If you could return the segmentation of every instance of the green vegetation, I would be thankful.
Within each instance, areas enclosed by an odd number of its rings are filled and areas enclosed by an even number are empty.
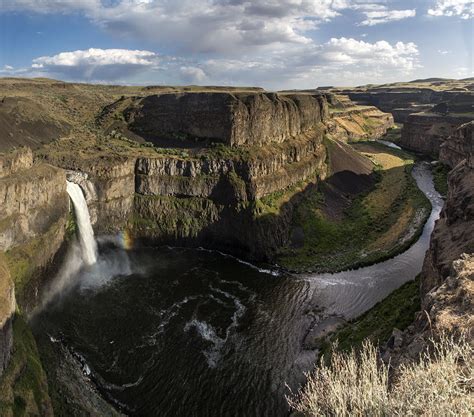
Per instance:
[[[13,324],[13,331],[14,343],[12,355],[10,362],[5,372],[0,381],[0,415],[5,416],[10,415],[16,417],[38,415],[49,415],[52,413],[45,372],[42,367],[35,340],[26,322],[20,315],[16,315]]]
[[[372,416],[376,417],[391,416],[470,416],[474,407],[474,398],[472,394],[472,380],[474,376],[474,349],[465,338],[454,338],[443,335],[438,339],[429,341],[431,354],[425,353],[420,356],[420,361],[400,366],[395,380],[389,379],[389,365],[380,362],[378,351],[370,342],[365,342],[360,352],[337,353],[332,356],[329,364],[321,363],[317,370],[310,374],[304,388],[296,395],[288,399],[291,406],[304,416],[328,416],[353,417]]]
[[[386,133],[381,139],[395,143],[399,142],[401,137],[401,131],[402,125],[400,124],[395,124],[394,126],[388,129]]]
[[[413,322],[415,313],[420,310],[419,275],[414,281],[410,281],[406,283],[398,289],[394,291],[387,297],[361,316],[346,324],[341,328],[332,334],[329,339],[323,343],[322,349],[322,353],[326,355],[330,352],[331,347],[335,342],[338,350],[347,352],[353,349],[359,349],[362,347],[364,340],[369,340],[375,345],[386,342],[389,338],[394,328],[403,330]]]
[[[282,266],[291,270],[335,271],[374,263],[393,256],[406,248],[420,235],[425,218],[429,215],[430,205],[429,201],[417,187],[411,173],[414,161],[407,153],[374,143],[363,143],[355,147],[376,162],[375,171],[376,182],[373,189],[352,199],[339,218],[330,215],[326,206],[328,186],[322,182],[318,190],[309,190],[294,214],[293,225],[302,229],[304,233],[304,243],[302,247],[294,248],[283,248],[276,260]]]
[[[70,240],[76,234],[77,230],[77,226],[75,214],[73,209],[71,207],[71,209],[68,214],[67,220],[66,221],[66,225],[65,236],[66,240]]]
[[[297,194],[302,192],[307,186],[311,186],[311,178],[308,178],[307,181],[299,181],[288,188],[271,193],[261,198],[256,200],[255,205],[254,214],[257,218],[265,215],[272,214],[276,215],[280,214],[280,210],[283,205],[288,202]],[[317,174],[314,172],[314,181]]]
[[[433,179],[434,185],[436,190],[441,196],[446,197],[448,190],[448,184],[447,180],[448,174],[451,169],[450,167],[441,163],[438,163],[432,167]]]
[[[244,159],[250,157],[250,147],[244,147],[240,146],[238,147],[234,147],[227,145],[223,143],[211,142],[209,147],[203,148],[199,153],[200,158],[208,158],[231,159]]]
[[[140,231],[146,229],[147,235],[151,235],[155,232],[159,237],[171,237],[175,239],[186,237],[195,237],[207,226],[216,220],[218,208],[212,200],[196,197],[182,198],[171,196],[146,196],[135,194],[135,202],[137,209],[129,221],[130,224],[136,234],[140,236]],[[160,222],[155,220],[160,218]]]

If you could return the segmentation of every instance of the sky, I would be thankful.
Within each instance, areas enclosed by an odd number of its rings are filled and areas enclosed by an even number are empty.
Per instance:
[[[431,77],[464,78],[474,76],[473,42],[474,38],[474,0],[252,0],[0,0],[0,76],[46,77],[70,81],[113,84],[220,85],[258,86],[270,89],[300,89],[331,85],[345,86],[402,81]]]

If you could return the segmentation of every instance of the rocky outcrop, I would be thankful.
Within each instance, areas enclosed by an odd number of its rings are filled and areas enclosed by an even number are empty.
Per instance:
[[[474,167],[465,160],[459,163],[456,167],[448,176],[448,194],[445,206],[432,234],[429,250],[426,255],[423,268],[422,293],[426,293],[431,289],[441,284],[449,274],[452,262],[459,257],[461,253],[474,253]]]
[[[352,106],[344,105],[340,108],[331,109],[330,113],[331,119],[326,122],[328,129],[328,134],[331,138],[344,141],[373,140],[382,137],[394,123],[393,116],[389,113],[385,113],[372,106],[355,106],[351,102]]]
[[[423,297],[423,311],[418,312],[413,323],[403,332],[395,329],[384,350],[383,359],[396,369],[401,363],[410,363],[418,361],[421,353],[425,352],[430,345],[432,339],[444,334],[460,336],[462,334],[470,341],[474,340],[474,255],[463,254],[452,263],[449,275],[442,284],[434,288]]]
[[[48,278],[46,272],[51,266],[64,241],[66,222],[69,210],[68,197],[66,192],[65,171],[45,164],[34,164],[32,151],[28,147],[0,156],[0,375],[5,371],[12,382],[10,388],[20,380],[23,372],[22,367],[27,366],[27,358],[23,350],[17,352],[15,369],[7,368],[13,343],[19,335],[13,332],[14,315],[17,301],[21,313],[29,313],[39,301],[40,291]],[[5,392],[6,398],[2,396],[2,400],[13,401],[12,394]],[[35,399],[25,399],[26,402],[34,405]],[[31,335],[31,344],[35,343]]]
[[[358,103],[366,105],[373,105],[383,111],[392,113],[396,122],[403,123],[407,123],[410,114],[428,111],[435,105],[441,103],[448,103],[450,113],[472,113],[474,110],[474,94],[469,91],[448,91],[437,90],[430,88],[420,88],[414,87],[396,88],[386,88],[380,87],[357,90],[343,90],[343,93],[348,95],[350,99]]]
[[[70,160],[65,168],[84,173],[71,174],[84,190],[95,229],[98,234],[118,232],[127,228],[138,238],[145,242],[190,244],[224,248],[230,252],[249,257],[266,259],[288,238],[291,203],[286,206],[286,215],[256,219],[255,208],[259,199],[292,187],[296,184],[311,182],[326,175],[326,151],[323,143],[324,131],[323,126],[319,125],[314,129],[282,143],[270,143],[251,152],[238,152],[225,157],[210,154],[206,156],[182,158],[171,155],[146,156],[134,158],[111,158],[106,160],[84,159]],[[254,239],[253,232],[260,227],[260,239]],[[263,225],[263,221],[269,222],[268,231]]]
[[[445,205],[437,222],[431,237],[430,248],[426,256],[423,268],[422,293],[426,293],[433,288],[441,284],[450,272],[452,262],[463,253],[474,253],[474,144],[473,133],[474,121],[462,126],[447,140],[442,149],[443,162],[455,167],[448,175],[448,194]]]
[[[62,169],[43,164],[33,164],[31,150],[25,149],[7,155],[2,158],[3,174],[8,174],[0,178],[0,251],[5,252],[6,261],[16,288],[16,297],[21,307],[27,310],[33,307],[39,295],[38,290],[42,285],[40,271],[48,267],[63,243],[66,222],[69,211],[69,200],[66,191],[65,173]]]
[[[170,94],[152,95],[134,100],[123,112],[131,130],[151,141],[159,138],[170,139],[177,138],[221,142],[231,146],[248,145],[262,145],[274,142],[280,143],[312,129],[327,117],[327,102],[322,95],[311,94],[241,93],[184,93],[182,94]],[[120,109],[120,102],[115,105]]]
[[[448,179],[448,194],[445,206],[431,236],[430,246],[425,258],[420,280],[421,290],[421,311],[417,314],[413,323],[403,333],[395,329],[386,347],[383,356],[394,368],[401,363],[417,361],[420,354],[430,346],[430,340],[446,333],[458,336],[462,334],[470,341],[474,340],[474,179],[473,122],[461,126],[441,147],[440,158],[444,163],[455,167],[450,173]]]
[[[439,160],[452,168],[454,168],[458,164],[465,159],[467,159],[467,164],[472,167],[474,166],[474,161],[472,161],[474,153],[474,121],[461,125],[440,147]]]
[[[31,149],[26,147],[23,147],[18,149],[0,156],[0,179],[21,170],[31,168],[33,164],[33,153]]]
[[[2,375],[9,361],[13,342],[12,327],[12,321],[15,308],[15,295],[13,282],[11,280],[10,274],[4,259],[0,252],[0,376]]]
[[[438,159],[440,148],[443,143],[450,135],[454,134],[455,130],[462,124],[471,120],[473,116],[468,116],[434,113],[419,113],[411,114],[408,118],[402,129],[401,139],[398,144],[404,148],[429,155]]]

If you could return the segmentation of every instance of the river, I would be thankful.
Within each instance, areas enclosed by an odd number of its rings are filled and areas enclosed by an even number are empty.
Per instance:
[[[123,412],[132,416],[235,417],[288,416],[288,408],[285,398],[290,386],[294,391],[304,380],[303,372],[313,367],[317,351],[304,349],[304,339],[313,320],[312,311],[320,307],[326,314],[352,318],[362,313],[420,272],[431,232],[442,207],[442,200],[434,188],[428,164],[422,162],[414,167],[413,174],[419,187],[432,202],[432,212],[418,241],[405,252],[387,261],[357,270],[331,274],[291,275],[258,269],[229,256],[212,251],[163,247],[126,251],[105,246],[101,249],[98,262],[92,266],[80,270],[74,278],[75,285],[56,302],[44,309],[35,320],[35,332],[48,335],[48,343],[60,343],[81,359],[82,367],[104,396],[120,407]]]

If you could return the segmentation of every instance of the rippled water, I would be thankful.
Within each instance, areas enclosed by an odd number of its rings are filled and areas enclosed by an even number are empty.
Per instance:
[[[328,313],[352,317],[363,312],[403,283],[413,278],[420,270],[434,222],[438,216],[442,202],[433,187],[429,170],[422,164],[414,169],[414,175],[420,188],[429,196],[434,208],[419,241],[404,253],[388,261],[366,268],[334,274],[313,275],[296,277],[259,269],[228,256],[211,251],[167,248],[147,249],[118,254],[116,249],[103,251],[97,265],[81,271],[75,279],[77,285],[57,303],[42,312],[37,321],[39,330],[78,353],[103,394],[121,407],[128,414],[136,416],[246,416],[288,416],[288,409],[284,395],[289,392],[285,384],[295,388],[303,381],[303,371],[310,369],[315,359],[315,351],[302,349],[302,345],[312,319],[307,313],[318,306],[326,309]],[[109,264],[117,266],[117,262],[126,262],[127,275],[105,274],[103,266]]]
[[[439,217],[443,204],[442,198],[434,188],[430,169],[427,163],[419,163],[414,168],[412,174],[416,181],[418,186],[429,199],[432,205],[432,211],[423,229],[422,234],[416,243],[403,253],[389,260],[371,266],[349,271],[345,271],[334,274],[312,274],[304,277],[310,284],[313,290],[314,303],[325,308],[329,313],[341,315],[347,318],[352,318],[361,314],[370,308],[404,283],[415,278],[422,268],[424,257],[429,245],[430,236],[435,222]]]

